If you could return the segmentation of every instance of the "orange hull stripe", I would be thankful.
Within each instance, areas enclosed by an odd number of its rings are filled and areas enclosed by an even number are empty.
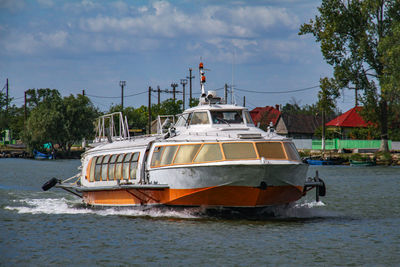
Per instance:
[[[297,200],[302,197],[303,187],[299,186],[283,186],[269,187],[264,190],[258,188],[241,186],[222,186],[218,187],[213,187],[197,189],[138,189],[83,192],[84,201],[88,204],[95,205],[136,205],[157,204],[187,206],[199,206],[203,205],[214,206],[221,206],[250,207],[276,205],[289,203]]]

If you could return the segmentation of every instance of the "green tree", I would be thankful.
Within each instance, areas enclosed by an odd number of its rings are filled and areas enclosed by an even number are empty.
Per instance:
[[[53,144],[58,144],[68,154],[73,143],[80,141],[84,138],[93,138],[93,121],[99,115],[97,110],[86,96],[79,95],[75,97],[72,95],[62,98],[57,89],[40,89],[35,92],[31,89],[29,93],[31,103],[31,108],[29,116],[27,120],[24,141],[30,149],[40,149],[43,144],[50,142]]]
[[[13,105],[9,107],[8,114],[9,127],[12,132],[12,135],[13,139],[21,139],[23,138],[24,130],[24,121],[25,117],[24,116],[24,108],[22,107],[18,107],[15,105]]]
[[[26,128],[24,136],[24,141],[30,150],[35,149],[40,149],[43,144],[50,142],[53,144],[59,144],[62,146],[66,137],[66,132],[65,117],[63,113],[64,107],[63,109],[62,99],[59,94],[55,94],[51,99],[44,99],[32,102],[34,107],[32,107],[26,123]],[[30,91],[30,96],[37,96],[36,92]]]
[[[47,89],[40,88],[42,89],[30,89],[26,91],[27,105],[28,109],[32,109],[36,107],[40,104],[50,106],[53,101],[58,101],[61,99],[61,95],[57,89],[53,89],[45,88]]]
[[[88,97],[78,94],[76,97],[71,94],[70,96],[64,97],[62,102],[64,121],[66,130],[65,133],[65,139],[60,142],[64,147],[69,152],[72,145],[80,141],[84,138],[86,139],[90,138],[93,139],[94,131],[93,123],[96,118],[100,115],[98,111],[91,102]]]
[[[145,130],[148,123],[148,109],[147,107],[143,105],[139,108],[127,107],[122,110],[120,105],[115,105],[110,108],[109,113],[118,112],[122,112],[124,116],[126,116],[128,121],[128,125],[130,129],[140,129]]]
[[[326,133],[325,128],[326,118],[326,114],[333,113],[336,105],[336,100],[339,95],[339,90],[336,84],[334,79],[330,79],[326,77],[320,79],[320,86],[321,90],[319,91],[318,96],[317,108],[321,111],[322,115],[322,149],[325,153],[325,141]]]
[[[190,99],[189,107],[192,108],[190,107],[194,107],[198,106],[199,102],[199,99],[197,98],[194,98]]]
[[[391,76],[386,62],[390,59],[396,60],[390,54],[391,49],[384,45],[392,40],[395,33],[394,27],[400,19],[399,9],[400,2],[395,0],[367,0],[363,1],[355,0],[344,1],[338,0],[323,0],[321,5],[318,9],[319,15],[309,22],[302,25],[299,34],[313,34],[317,42],[321,43],[321,51],[327,63],[334,67],[334,77],[339,88],[351,88],[364,90],[364,96],[363,101],[365,106],[378,113],[380,117],[374,116],[371,111],[365,115],[367,120],[372,121],[380,126],[382,143],[381,150],[388,151],[388,104],[390,105],[385,79],[385,75]]]

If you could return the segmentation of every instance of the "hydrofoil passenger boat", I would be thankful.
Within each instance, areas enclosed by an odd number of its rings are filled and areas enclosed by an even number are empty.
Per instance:
[[[172,117],[164,121],[159,117],[157,134],[145,136],[129,137],[126,118],[124,119],[121,113],[111,114],[100,117],[97,128],[97,134],[94,146],[82,155],[82,168],[79,174],[64,181],[54,178],[43,185],[43,189],[47,190],[54,186],[64,189],[82,198],[85,204],[100,206],[129,206],[152,205],[225,207],[262,207],[286,204],[296,201],[305,195],[308,190],[317,187],[317,196],[325,194],[325,186],[318,177],[306,179],[308,165],[301,160],[294,144],[291,140],[275,133],[272,127],[266,132],[255,127],[248,110],[244,107],[228,104],[216,95],[215,91],[205,92],[205,78],[203,65],[201,62],[199,68],[201,79],[201,94],[199,106],[187,109],[179,115],[175,124]],[[115,135],[115,126],[118,122],[120,135]],[[112,129],[107,136],[107,128]],[[171,125],[166,128],[169,120]]]

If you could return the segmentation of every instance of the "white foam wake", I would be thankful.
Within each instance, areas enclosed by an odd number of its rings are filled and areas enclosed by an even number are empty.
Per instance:
[[[80,201],[72,201],[64,198],[58,199],[53,199],[49,198],[47,199],[24,199],[13,202],[19,203],[15,206],[6,206],[5,209],[14,210],[22,214],[26,213],[31,214],[94,214],[102,216],[116,216],[153,217],[158,217],[189,218],[198,218],[194,215],[199,211],[194,209],[186,209],[174,210],[165,208],[151,207],[127,207],[123,208],[109,207],[105,207],[100,209],[87,207],[83,205]]]
[[[77,200],[72,200],[64,198],[47,198],[45,199],[28,199],[14,200],[15,205],[5,207],[5,209],[14,210],[21,214],[93,214],[101,216],[128,216],[132,217],[173,218],[192,219],[212,217],[220,215],[217,209],[217,213],[211,215],[202,208],[182,208],[152,207],[147,206],[139,207],[110,207],[94,208],[83,205],[81,201]],[[258,213],[263,219],[262,214],[269,214],[272,212],[272,217],[279,218],[306,218],[329,217],[334,216],[329,211],[320,208],[326,205],[322,202],[313,201],[309,202],[304,202],[294,203],[288,206],[272,207],[266,208],[264,212]]]
[[[287,218],[308,218],[325,217],[329,217],[333,215],[328,211],[324,209],[320,209],[319,207],[323,207],[326,206],[322,201],[318,201],[318,202],[315,201],[307,202],[308,201],[304,202],[295,203],[291,205],[283,207],[279,207],[274,210],[275,215],[276,217]]]

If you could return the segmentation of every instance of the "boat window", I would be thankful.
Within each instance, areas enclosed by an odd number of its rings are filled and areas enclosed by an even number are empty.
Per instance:
[[[256,159],[257,155],[254,149],[254,147],[252,143],[226,143],[222,144],[226,160],[243,159]]]
[[[200,124],[209,124],[209,120],[207,112],[194,112],[191,121],[191,125]]]
[[[166,146],[164,150],[164,152],[161,159],[160,165],[170,165],[172,162],[174,158],[176,152],[178,148],[178,146]]]
[[[293,143],[289,143],[285,142],[284,145],[286,152],[287,155],[290,160],[300,161],[301,160],[296,148],[295,147]]]
[[[108,179],[110,180],[114,180],[115,167],[115,163],[117,155],[112,155],[109,162],[108,173]]]
[[[155,148],[152,156],[151,164],[152,168],[154,166],[159,166],[161,161],[161,156],[163,151],[165,147],[163,146],[159,146]]]
[[[101,168],[101,179],[102,181],[106,181],[107,179],[108,164],[110,157],[110,155],[106,155],[103,160]]]
[[[198,163],[199,162],[205,162],[222,160],[223,159],[221,150],[219,144],[204,144],[201,148],[199,152],[194,160],[194,162]]]
[[[244,111],[244,113],[247,125],[248,124],[254,124],[254,123],[249,112],[250,111]]]
[[[90,167],[89,180],[90,182],[94,182],[95,173],[95,169],[97,157],[93,157],[90,162],[91,166]]]
[[[183,115],[179,116],[179,118],[176,124],[176,127],[185,126],[187,119],[189,114],[187,113],[185,114],[181,114]]]
[[[130,164],[130,179],[136,179],[137,177],[137,173],[138,163],[139,153],[137,152],[132,155],[132,156]]]
[[[122,175],[122,165],[123,159],[125,155],[123,154],[119,154],[117,158],[117,159],[115,167],[115,178],[116,180],[120,180]]]
[[[99,158],[98,156],[96,160],[95,173],[95,180],[98,181],[100,180],[101,168],[102,161],[104,157],[105,156],[99,156]]]
[[[212,120],[214,124],[240,124],[244,123],[243,120],[242,115],[242,111],[240,110],[234,110],[232,111],[213,111],[211,112]]]
[[[257,145],[256,146],[260,157],[263,157],[267,159],[286,159],[286,155],[285,154],[281,143],[279,142],[259,142],[255,144]]]
[[[125,179],[129,179],[129,175],[130,159],[131,161],[132,154],[126,154],[126,155],[124,159],[122,171],[123,172],[122,174],[122,178]]]
[[[195,144],[197,145],[180,145],[179,149],[174,160],[174,164],[178,164],[191,163],[198,150],[200,146],[200,144]]]

